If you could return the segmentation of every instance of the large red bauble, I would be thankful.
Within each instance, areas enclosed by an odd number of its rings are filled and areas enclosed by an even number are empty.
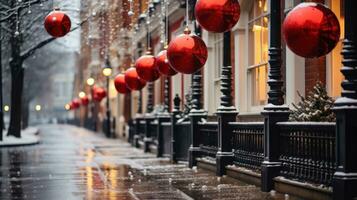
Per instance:
[[[156,57],[156,66],[158,70],[162,75],[167,76],[172,76],[177,74],[177,72],[171,67],[167,58],[167,50],[164,50],[160,52],[159,53]]]
[[[319,57],[327,54],[335,48],[340,38],[340,27],[338,19],[332,11],[323,5],[318,3],[301,3],[289,12],[284,21],[282,29],[283,29],[283,35],[288,47],[297,55],[307,58]]]
[[[235,26],[238,21],[240,17],[240,5],[238,0],[198,0],[195,7],[195,16],[198,22],[202,27],[208,31],[212,32],[221,33],[231,30]]]
[[[196,35],[190,34],[190,30],[185,30],[185,33],[178,36],[170,42],[167,52],[167,56],[170,64],[173,69],[178,72],[186,74],[192,74],[202,68],[206,62],[208,56],[207,47],[202,39]]]
[[[71,101],[73,102],[72,103],[73,109],[78,109],[80,107],[80,103],[81,103],[79,99],[75,99]]]
[[[145,87],[146,83],[146,81],[139,78],[136,68],[132,67],[128,69],[127,69],[125,73],[125,81],[127,85],[128,88],[132,90],[140,90]]]
[[[87,106],[89,104],[89,100],[88,96],[83,96],[85,97],[81,97],[80,101],[81,99],[81,103],[83,106]]]
[[[125,80],[125,75],[123,74],[119,74],[115,77],[114,82],[114,84],[116,89],[119,93],[124,94],[130,93],[131,90],[127,87]]]
[[[150,55],[143,55],[145,56],[141,56],[140,58],[136,60],[135,64],[136,70],[140,78],[146,81],[151,82],[157,80],[160,76],[155,64],[156,64],[156,60],[154,56]]]
[[[63,12],[58,10],[54,10],[46,16],[44,25],[47,32],[52,36],[57,38],[58,37],[62,37],[64,36],[70,31],[71,27],[71,21],[69,17]]]

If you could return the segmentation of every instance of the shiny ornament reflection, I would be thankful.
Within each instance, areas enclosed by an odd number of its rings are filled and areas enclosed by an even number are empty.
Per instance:
[[[240,17],[240,6],[238,0],[198,0],[195,7],[195,15],[198,22],[204,29],[211,32],[222,33],[231,30],[237,23]]]
[[[178,36],[170,42],[167,52],[167,56],[170,64],[173,69],[178,72],[186,74],[192,74],[202,68],[206,62],[208,56],[207,47],[202,39],[196,35],[192,34],[187,28],[184,33]]]
[[[66,35],[70,31],[71,27],[71,21],[67,14],[66,14],[58,9],[57,9],[53,11],[46,16],[44,24],[46,31],[52,36],[57,38],[58,37],[62,37]]]
[[[127,70],[126,69],[125,76],[125,81],[127,85],[128,88],[132,90],[140,90],[145,87],[146,83],[147,82],[139,78],[138,74],[136,70],[136,68],[132,67]]]
[[[125,75],[123,74],[119,74],[115,77],[114,82],[114,84],[116,89],[118,93],[125,94],[130,93],[131,90],[127,87],[127,85],[125,81]]]
[[[160,73],[161,74],[165,76],[172,76],[177,74],[177,72],[171,67],[167,58],[167,50],[164,50],[160,52],[159,53],[156,57],[156,66],[158,70]]]
[[[327,54],[335,48],[340,38],[340,27],[338,19],[332,11],[322,4],[316,3],[301,3],[289,12],[284,21],[282,29],[284,38],[289,48],[297,55],[307,58],[311,58],[323,56]]]
[[[135,64],[136,70],[140,78],[148,82],[152,82],[158,79],[160,76],[159,72],[156,67],[156,60],[154,56],[150,55],[150,53],[148,53],[145,55],[140,57],[140,58],[136,60]]]

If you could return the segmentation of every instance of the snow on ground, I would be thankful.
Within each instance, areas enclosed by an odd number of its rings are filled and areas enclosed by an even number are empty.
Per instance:
[[[18,146],[35,144],[39,143],[39,138],[37,135],[39,131],[39,129],[35,127],[28,127],[28,128],[21,131],[21,138],[17,138],[12,136],[7,136],[7,131],[3,131],[3,141],[0,141],[0,147],[9,146]]]

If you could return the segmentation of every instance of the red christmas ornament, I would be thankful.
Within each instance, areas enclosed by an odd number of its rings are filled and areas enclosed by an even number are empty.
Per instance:
[[[145,55],[136,60],[135,65],[137,73],[141,79],[146,80],[144,81],[152,82],[156,80],[160,77],[160,75],[156,67],[156,61],[155,57],[150,54],[150,51],[147,51],[149,52]]]
[[[119,74],[115,77],[114,82],[114,84],[116,89],[119,93],[124,94],[130,93],[131,90],[127,87],[127,85],[125,81],[125,75],[123,74]]]
[[[170,42],[167,52],[167,56],[170,64],[173,69],[178,72],[186,74],[191,74],[197,71],[203,67],[207,60],[208,55],[207,48],[203,40],[199,37],[195,35],[191,34],[190,35],[191,31],[186,28],[183,34],[180,35]]]
[[[46,16],[44,25],[47,32],[52,36],[57,38],[58,37],[62,37],[64,36],[70,31],[71,27],[71,21],[69,17],[63,12],[58,9],[56,9],[50,13]]]
[[[73,102],[72,103],[73,109],[78,109],[80,107],[80,103],[81,103],[79,99],[75,99],[71,101]]]
[[[136,68],[132,67],[128,69],[127,69],[125,73],[125,81],[126,83],[128,88],[132,90],[140,90],[145,87],[146,83],[146,81],[145,81],[140,78],[139,77]]]
[[[327,54],[335,48],[340,38],[340,27],[338,19],[332,11],[322,4],[316,3],[301,3],[289,12],[284,21],[282,29],[283,29],[283,35],[288,47],[297,55],[307,58],[319,57]]]
[[[85,97],[81,97],[80,101],[81,99],[81,103],[83,106],[87,106],[89,104],[89,100],[88,96],[83,96]]]
[[[98,102],[103,101],[101,100],[107,96],[107,94],[106,90],[102,89],[104,88],[99,87],[95,86],[97,87],[93,87],[93,99]]]
[[[163,75],[168,76],[172,76],[177,74],[177,72],[171,67],[167,58],[167,50],[164,50],[160,52],[159,53],[156,57],[156,66],[159,72]]]
[[[202,27],[208,31],[212,32],[221,33],[231,30],[235,26],[238,21],[240,17],[240,5],[238,0],[198,0],[195,7],[195,16],[198,22]]]

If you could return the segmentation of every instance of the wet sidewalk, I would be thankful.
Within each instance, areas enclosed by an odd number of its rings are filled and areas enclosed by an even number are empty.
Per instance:
[[[133,148],[127,142],[116,139],[107,139],[101,134],[96,134],[76,127],[61,125],[40,126],[41,144],[33,146],[0,149],[0,199],[29,199],[52,200],[108,200],[143,199],[234,199],[249,200],[272,199],[293,199],[286,195],[274,193],[262,193],[258,187],[242,183],[237,180],[226,177],[218,178],[211,172],[195,169],[188,169],[184,163],[175,165],[171,164],[168,159],[157,158],[152,154],[145,154],[142,150]]]

